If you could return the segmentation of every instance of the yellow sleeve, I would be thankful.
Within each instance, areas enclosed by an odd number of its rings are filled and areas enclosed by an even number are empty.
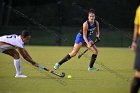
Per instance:
[[[140,25],[140,6],[139,6],[136,11],[135,19],[134,22],[136,25]]]

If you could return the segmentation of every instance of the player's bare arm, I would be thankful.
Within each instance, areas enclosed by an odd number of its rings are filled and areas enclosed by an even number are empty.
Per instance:
[[[99,23],[100,22],[96,21],[96,37],[98,37],[99,39],[100,34],[99,27]]]
[[[87,22],[84,22],[83,25],[83,37],[87,45],[87,47],[90,47],[91,45],[88,41],[87,37],[87,33],[88,27]]]
[[[38,64],[34,61],[26,50],[27,49],[22,48],[18,48],[18,50],[24,59],[29,62],[33,65],[36,65],[34,66],[38,67]]]
[[[136,25],[135,23],[134,28],[133,40],[132,45],[132,49],[135,53],[136,49],[136,45],[137,47],[136,42],[138,34],[139,25]]]

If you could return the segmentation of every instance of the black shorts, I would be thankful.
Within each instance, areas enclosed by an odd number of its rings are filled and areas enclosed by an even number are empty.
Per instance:
[[[140,35],[137,40],[137,46],[136,50],[135,61],[134,68],[139,71],[140,71]]]

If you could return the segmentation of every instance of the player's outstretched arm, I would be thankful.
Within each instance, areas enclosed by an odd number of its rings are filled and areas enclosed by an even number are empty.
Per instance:
[[[37,63],[34,61],[26,50],[27,49],[22,48],[18,48],[18,50],[24,59],[29,62],[33,65],[37,67],[39,67],[38,63]]]
[[[137,42],[138,32],[139,26],[135,24],[134,27],[133,39],[132,44],[132,48],[131,48],[135,53],[136,49],[136,45],[137,47],[136,40]]]

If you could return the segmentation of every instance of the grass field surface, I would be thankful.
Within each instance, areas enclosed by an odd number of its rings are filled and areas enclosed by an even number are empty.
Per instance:
[[[56,71],[60,73],[65,71],[66,75],[64,78],[60,78],[51,74],[47,72],[34,67],[26,62],[23,58],[22,61],[22,72],[28,76],[28,78],[16,78],[14,77],[15,73],[15,69],[13,63],[13,59],[10,57],[6,55],[1,53],[0,56],[0,93],[129,93],[131,81],[133,77],[134,73],[133,67],[134,59],[134,53],[128,48],[110,48],[100,47],[98,48],[99,52],[99,55],[95,64],[95,68],[96,67],[100,69],[99,71],[89,72],[87,70],[89,63],[91,52],[89,51],[80,59],[77,58],[77,56],[73,58],[63,65],[60,68],[60,69]],[[72,50],[72,47],[62,47],[42,46],[27,46],[25,47],[34,60],[35,60],[40,64],[48,68],[53,69],[54,64],[60,60]],[[66,77],[69,75],[73,76],[69,79]],[[81,52],[85,50],[84,46],[82,49],[81,47]]]

